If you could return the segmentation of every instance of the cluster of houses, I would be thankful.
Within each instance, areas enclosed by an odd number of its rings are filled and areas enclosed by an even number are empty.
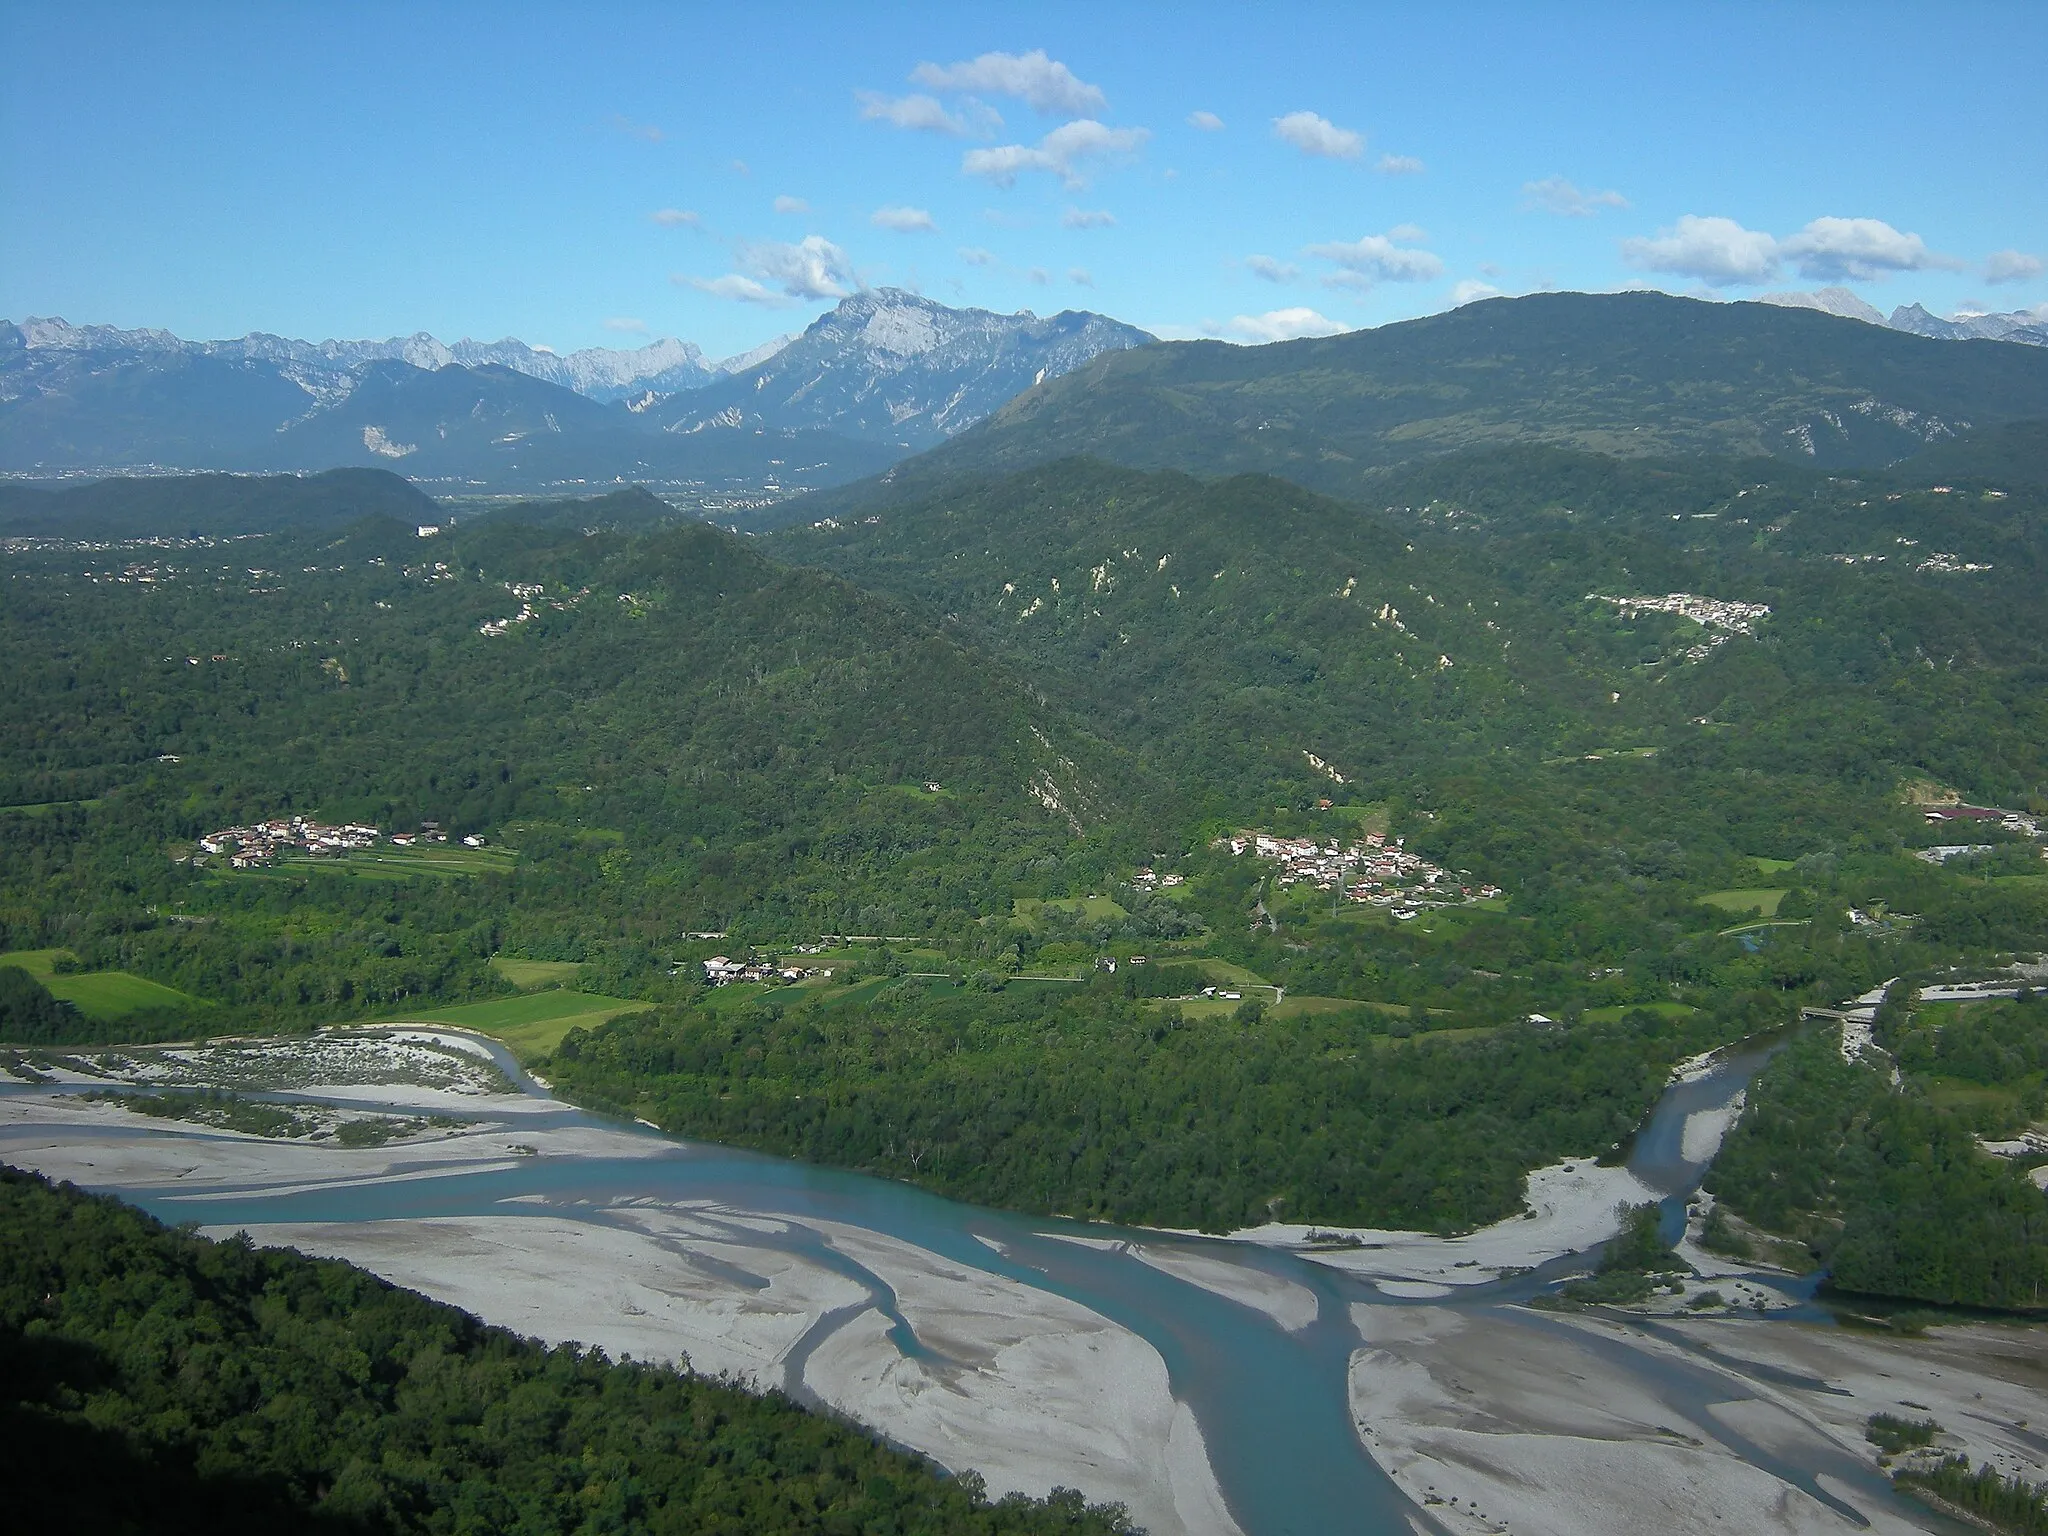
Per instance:
[[[376,827],[357,824],[332,825],[292,816],[223,829],[200,838],[199,847],[208,855],[229,854],[231,868],[242,869],[269,865],[285,850],[298,850],[317,855],[328,855],[375,846],[382,835]]]
[[[1138,889],[1150,891],[1179,887],[1185,883],[1185,876],[1177,873],[1158,873],[1148,866],[1138,868],[1131,878],[1130,884]]]
[[[246,869],[267,866],[288,850],[319,857],[375,847],[385,836],[377,827],[360,824],[329,824],[297,816],[226,828],[200,838],[199,849],[206,855],[228,854],[231,869]],[[390,833],[389,843],[401,847],[450,841],[438,822],[423,822],[419,831]],[[485,845],[483,837],[473,835],[462,838],[463,844],[476,849]]]
[[[1451,872],[1405,849],[1404,840],[1372,832],[1354,843],[1310,838],[1287,838],[1247,829],[1217,840],[1213,846],[1228,848],[1235,857],[1248,854],[1280,864],[1277,882],[1283,886],[1303,884],[1342,895],[1351,901],[1392,908],[1397,920],[1411,920],[1420,908],[1448,906],[1502,895],[1501,887],[1490,884],[1471,884],[1467,875]]]
[[[779,963],[772,960],[735,960],[722,955],[708,958],[701,963],[706,982],[715,987],[737,982],[799,982],[815,974],[829,978],[833,973],[831,968],[822,969]]]
[[[1926,821],[1933,826],[1967,828],[1983,826],[1996,826],[2007,832],[2033,839],[2043,838],[2043,818],[2019,811],[1957,804],[1928,807],[1924,812]],[[1993,852],[1996,844],[1939,844],[1918,850],[1914,856],[1932,864],[1943,864],[1951,859]]]
[[[1719,599],[1691,593],[1675,592],[1659,596],[1628,597],[1589,593],[1588,600],[1614,604],[1625,619],[1644,612],[1673,614],[1699,624],[1707,633],[1703,641],[1680,652],[1686,661],[1701,661],[1735,635],[1755,636],[1757,626],[1772,610],[1765,604]]]

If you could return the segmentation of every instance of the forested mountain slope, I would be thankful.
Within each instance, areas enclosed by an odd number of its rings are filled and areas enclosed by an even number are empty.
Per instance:
[[[736,537],[695,522],[644,534],[547,527],[497,517],[428,540],[389,520],[184,549],[46,550],[14,556],[0,636],[12,664],[0,680],[0,805],[46,808],[0,819],[8,850],[0,922],[53,905],[87,915],[142,887],[165,908],[211,891],[214,875],[169,859],[208,829],[295,811],[401,830],[429,818],[456,834],[514,828],[534,878],[521,908],[555,934],[662,935],[752,921],[830,931],[922,931],[1005,906],[1016,871],[1105,828],[1144,824],[1130,764],[990,661],[835,577],[775,566]],[[195,956],[231,936],[207,925],[148,925],[152,943]],[[286,985],[286,969],[238,971],[252,999]],[[428,926],[468,934],[474,907],[458,901]]]
[[[1024,394],[977,428],[897,476],[1011,468],[1084,452],[1137,468],[1173,468],[1208,476],[1256,470],[1337,495],[1359,493],[1374,468],[1471,447],[1533,442],[1626,455],[1706,454],[1781,458],[1823,466],[1882,465],[1973,427],[2048,415],[2048,351],[2004,342],[1938,342],[1812,311],[1628,293],[1536,295],[1480,301],[1439,315],[1343,335],[1246,348],[1207,342],[1169,344],[1102,355],[1074,373]]]

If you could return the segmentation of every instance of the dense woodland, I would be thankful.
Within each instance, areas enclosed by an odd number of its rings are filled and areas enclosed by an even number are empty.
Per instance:
[[[957,1479],[776,1395],[759,1396],[679,1370],[527,1341],[344,1264],[174,1232],[129,1207],[0,1167],[0,1438],[10,1470],[0,1501],[11,1529],[180,1532],[474,1532],[902,1535],[1128,1531],[1122,1514],[1057,1490],[1050,1502],[986,1501],[973,1474]]]

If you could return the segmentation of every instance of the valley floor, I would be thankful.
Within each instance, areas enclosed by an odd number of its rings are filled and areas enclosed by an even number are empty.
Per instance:
[[[860,1223],[861,1209],[791,1218],[730,1200],[608,1194],[599,1171],[714,1158],[714,1151],[588,1120],[538,1092],[517,1092],[467,1036],[424,1031],[205,1047],[131,1059],[118,1075],[135,1084],[227,1074],[240,1086],[356,1113],[401,1107],[422,1129],[379,1146],[340,1147],[332,1136],[275,1140],[141,1114],[78,1091],[108,1086],[109,1055],[43,1059],[44,1084],[0,1088],[0,1161],[146,1201],[161,1214],[208,1211],[206,1232],[342,1258],[524,1334],[672,1361],[836,1409],[953,1469],[979,1471],[993,1494],[1077,1486],[1092,1500],[1121,1500],[1153,1535],[1241,1532],[1224,1496],[1203,1432],[1153,1342],[1073,1297]],[[1915,1340],[1781,1320],[1543,1313],[1461,1291],[1610,1236],[1616,1204],[1651,1194],[1627,1172],[1583,1162],[1531,1178],[1531,1215],[1456,1240],[1393,1232],[1346,1234],[1361,1246],[1301,1253],[1308,1230],[1266,1228],[1225,1243],[1042,1232],[1125,1257],[1248,1310],[1270,1336],[1348,1352],[1350,1417],[1364,1449],[1409,1500],[1409,1525],[1442,1536],[1503,1532],[1630,1536],[1638,1532],[1888,1533],[1949,1528],[1890,1489],[1862,1432],[1871,1413],[1935,1418],[1945,1430],[1937,1447],[2035,1481],[2047,1475],[2048,1377],[2038,1331],[1974,1325]],[[1689,1159],[1720,1126],[1686,1120]],[[465,1179],[467,1207],[451,1209],[449,1176]],[[1270,1245],[1319,1261],[1320,1269],[1257,1250]],[[1364,1279],[1387,1300],[1348,1303]],[[800,1181],[814,1171],[759,1159]]]

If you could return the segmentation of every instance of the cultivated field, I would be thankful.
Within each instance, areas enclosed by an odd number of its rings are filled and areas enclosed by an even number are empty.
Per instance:
[[[54,968],[56,961],[70,952],[60,948],[0,953],[0,965],[18,966],[37,979],[58,999],[72,1003],[86,1017],[100,1021],[116,1021],[139,1011],[204,1006],[200,1000],[156,982],[122,971],[58,974]]]

